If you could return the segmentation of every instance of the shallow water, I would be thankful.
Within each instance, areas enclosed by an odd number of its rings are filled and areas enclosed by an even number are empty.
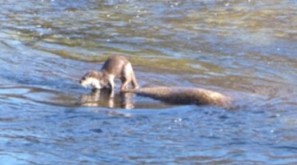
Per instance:
[[[227,1],[204,0],[200,1],[155,1],[145,2],[133,0],[80,0],[74,2],[70,0],[8,1],[0,0],[0,108],[0,162],[6,164],[121,164],[193,164],[197,163],[214,164],[297,164],[297,128],[296,111],[297,47],[297,0],[285,0],[257,1],[253,0]],[[112,102],[104,93],[99,96],[79,86],[78,80],[88,70],[100,68],[103,61],[111,54],[123,54],[128,56],[134,66],[140,85],[159,85],[201,87],[219,91],[234,98],[234,105],[232,109],[209,106],[177,106],[138,96],[129,96],[129,104],[118,94]]]

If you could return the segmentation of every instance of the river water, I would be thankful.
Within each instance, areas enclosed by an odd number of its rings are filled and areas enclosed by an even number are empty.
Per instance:
[[[200,164],[297,164],[297,90],[296,86],[297,74],[297,0],[266,0],[262,1],[250,0],[162,0],[158,1],[116,0],[25,0],[0,0],[0,160],[1,164]],[[179,106],[169,105],[153,99],[136,96],[131,96],[133,109],[125,109],[121,103],[121,96],[117,95],[112,103],[106,96],[101,96],[99,101],[97,95],[79,86],[78,81],[85,72],[100,68],[105,58],[113,54],[120,54],[128,56],[132,63],[141,86],[158,85],[200,87],[219,91],[234,98],[233,108],[227,109],[211,106],[197,106],[193,105]]]

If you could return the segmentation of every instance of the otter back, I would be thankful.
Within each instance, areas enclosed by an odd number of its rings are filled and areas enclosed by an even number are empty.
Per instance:
[[[107,59],[103,65],[101,69],[101,70],[110,74],[114,74],[116,76],[120,76],[122,73],[124,66],[130,62],[123,56],[116,55],[118,56],[112,56]]]

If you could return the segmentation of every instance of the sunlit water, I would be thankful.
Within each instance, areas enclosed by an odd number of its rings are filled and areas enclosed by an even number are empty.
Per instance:
[[[297,164],[297,158],[297,98],[296,82],[297,78],[297,0],[275,0],[267,1],[245,0],[236,1],[230,0],[173,1],[99,0],[30,0],[24,1],[12,0],[8,1],[0,0],[0,134],[0,164],[193,164],[197,163],[214,164]],[[159,85],[201,87],[219,91],[234,98],[234,104],[231,109],[209,106],[180,106],[168,105],[159,101],[137,96],[129,96],[132,106],[127,110],[123,104],[122,96],[116,95],[115,100],[111,101],[104,94],[100,96],[80,87],[77,81],[86,71],[99,68],[106,57],[113,54],[122,54],[128,56],[134,67],[140,85]]]

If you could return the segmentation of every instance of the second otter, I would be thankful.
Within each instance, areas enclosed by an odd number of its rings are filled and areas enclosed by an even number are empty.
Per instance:
[[[117,55],[116,56],[112,56],[107,59],[103,65],[101,69],[101,71],[91,71],[87,73],[81,78],[80,83],[82,86],[87,87],[89,86],[96,89],[107,88],[111,88],[112,92],[113,92],[115,86],[114,79],[117,77],[121,79],[122,84],[120,88],[122,92],[123,91],[126,90],[129,84],[130,83],[131,83],[134,89],[138,88],[138,84],[131,64],[127,59],[126,57]]]

